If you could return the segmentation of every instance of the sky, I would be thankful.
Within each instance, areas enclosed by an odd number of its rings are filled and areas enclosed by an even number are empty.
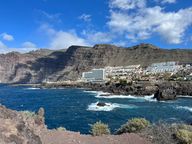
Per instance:
[[[26,52],[43,48],[47,48],[55,50],[67,48],[72,45],[92,46],[96,44],[112,44],[124,47],[128,47],[142,43],[150,43],[159,47],[172,49],[173,48],[187,48],[192,49],[192,0],[0,0],[0,53],[6,53],[12,51]]]

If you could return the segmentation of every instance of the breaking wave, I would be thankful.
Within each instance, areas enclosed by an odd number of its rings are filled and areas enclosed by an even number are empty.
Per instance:
[[[36,90],[41,88],[30,87],[25,89],[32,90]]]
[[[100,102],[95,102],[97,103],[92,103],[88,106],[87,110],[90,111],[111,111],[115,109],[115,108],[119,108],[130,109],[137,108],[137,106],[133,105],[128,105],[113,103],[104,103],[107,105],[103,106],[100,106],[96,105]]]
[[[181,98],[192,98],[192,96],[186,96],[188,95],[184,96],[180,95],[176,97]]]
[[[98,92],[96,91],[90,91],[88,92],[93,93],[97,95],[94,97],[98,98],[113,99],[134,99],[138,100],[136,99],[141,100],[152,102],[156,102],[157,100],[153,98],[154,96],[154,95],[139,97],[140,96],[125,95],[112,95],[112,94],[99,91]]]
[[[186,110],[192,112],[192,107],[184,106],[178,106],[175,108],[180,109]]]

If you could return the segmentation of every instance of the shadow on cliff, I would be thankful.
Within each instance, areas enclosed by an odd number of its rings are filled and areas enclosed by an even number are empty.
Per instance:
[[[36,61],[30,62],[32,61],[27,62],[27,66],[28,65],[30,66],[30,70],[37,74],[37,82],[41,82],[49,76],[54,74],[60,71],[61,71],[67,67],[65,66],[69,66],[72,59],[72,57],[75,52],[78,48],[81,48],[78,46],[71,46],[65,51],[56,51],[45,57],[40,58],[35,60]],[[61,76],[57,78],[61,78]]]

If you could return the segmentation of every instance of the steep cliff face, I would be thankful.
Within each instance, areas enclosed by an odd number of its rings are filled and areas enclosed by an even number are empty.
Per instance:
[[[0,82],[4,83],[21,82],[27,82],[32,78],[32,74],[33,74],[28,63],[30,62],[34,62],[35,60],[50,54],[53,51],[47,50],[38,50],[40,51],[35,51],[28,53],[24,54],[16,53],[18,52],[13,52],[6,54],[1,54],[0,57]]]
[[[107,66],[120,66],[136,64],[140,64],[144,66],[150,65],[151,63],[158,62],[173,61],[188,62],[192,62],[192,50],[176,49],[172,50],[162,49],[149,44],[142,44],[133,47],[127,48],[122,48],[111,45],[96,45],[93,47],[71,46],[65,52],[64,50],[58,51],[49,51],[33,52],[25,54],[14,53],[10,53],[5,55],[0,55],[0,78],[1,82],[35,83],[38,83],[47,80],[53,81],[71,79],[76,79],[81,76],[82,71],[87,71],[93,68],[99,68]]]

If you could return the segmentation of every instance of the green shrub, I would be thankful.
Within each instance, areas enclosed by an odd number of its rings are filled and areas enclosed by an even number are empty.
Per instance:
[[[110,134],[110,130],[107,124],[105,124],[100,121],[98,122],[94,123],[96,124],[91,125],[91,129],[90,133],[94,136],[97,136],[106,135]]]
[[[190,131],[192,131],[192,126],[191,125],[183,124],[179,124],[178,127],[178,129],[182,129]]]
[[[192,144],[192,131],[191,131],[184,129],[179,129],[176,134],[176,138],[183,144]]]
[[[22,115],[26,116],[28,118],[36,118],[37,116],[38,115],[34,112],[28,111],[21,111]]]
[[[120,79],[119,82],[121,85],[127,85],[127,80],[123,79]]]
[[[120,129],[119,130],[118,129],[116,133],[118,134],[127,133],[138,132],[147,127],[150,125],[150,122],[147,120],[143,118],[134,118],[130,120],[126,123],[127,124],[122,125]]]
[[[59,127],[55,130],[62,131],[66,131],[66,128],[62,127]]]
[[[40,108],[37,113],[29,111],[21,111],[21,113],[25,118],[30,119],[31,119],[31,118],[35,120],[35,123],[39,125],[43,125],[45,121],[44,120],[44,109],[42,108]]]

